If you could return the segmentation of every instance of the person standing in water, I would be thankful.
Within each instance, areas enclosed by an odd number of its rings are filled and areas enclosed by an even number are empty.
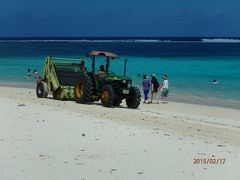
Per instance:
[[[213,80],[212,83],[212,85],[218,85],[220,83],[216,80]]]
[[[28,68],[27,73],[27,79],[30,79],[31,77],[31,72],[30,68]]]
[[[169,89],[169,85],[168,76],[167,75],[163,75],[162,77],[163,81],[161,89],[161,94],[163,102],[166,102],[167,104],[168,100],[167,98],[168,98]]]
[[[155,74],[150,75],[152,76],[151,83],[151,104],[153,102],[154,94],[156,96],[157,104],[159,104],[158,97],[158,92],[159,84]]]
[[[148,103],[148,95],[150,87],[150,81],[147,76],[148,75],[143,75],[143,79],[142,83],[144,95],[144,103]]]
[[[36,80],[37,78],[38,80],[38,73],[37,69],[34,69],[33,73]]]

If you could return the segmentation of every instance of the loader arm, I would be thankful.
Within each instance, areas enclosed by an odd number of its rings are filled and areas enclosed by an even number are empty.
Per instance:
[[[47,57],[45,61],[44,72],[43,71],[45,81],[47,82],[48,88],[49,93],[51,90],[55,90],[60,86],[57,75],[56,76],[56,72],[53,64],[52,63],[52,59],[51,57]],[[50,88],[52,87],[53,89]]]

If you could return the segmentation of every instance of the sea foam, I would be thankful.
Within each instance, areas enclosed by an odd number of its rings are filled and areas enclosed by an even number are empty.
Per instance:
[[[167,42],[173,42],[169,40],[165,40],[147,39],[125,39],[106,40],[89,40],[85,39],[77,40],[79,39],[73,40],[75,39],[69,40],[59,39],[49,39],[43,40],[45,39],[40,40],[36,40],[35,39],[31,40],[0,40],[0,42],[4,43],[56,43],[73,43],[90,42],[108,43],[113,42],[125,42],[129,43],[134,42],[145,43],[143,42],[150,43]]]
[[[240,39],[227,39],[221,38],[209,39],[205,38],[201,40],[203,41],[201,42],[208,43],[240,43]]]

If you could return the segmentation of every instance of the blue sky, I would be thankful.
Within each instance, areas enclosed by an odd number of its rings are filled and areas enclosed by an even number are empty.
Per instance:
[[[240,36],[240,13],[239,9],[240,5],[240,0],[140,0],[83,0],[16,0],[1,0],[0,13],[0,37],[23,36],[56,36],[124,36],[226,36]]]

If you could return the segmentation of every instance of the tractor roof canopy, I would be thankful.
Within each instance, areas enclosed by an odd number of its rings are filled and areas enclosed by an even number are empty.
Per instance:
[[[110,57],[114,59],[114,58],[118,58],[119,57],[115,54],[111,52],[97,51],[93,51],[89,54],[92,56],[103,56]]]

